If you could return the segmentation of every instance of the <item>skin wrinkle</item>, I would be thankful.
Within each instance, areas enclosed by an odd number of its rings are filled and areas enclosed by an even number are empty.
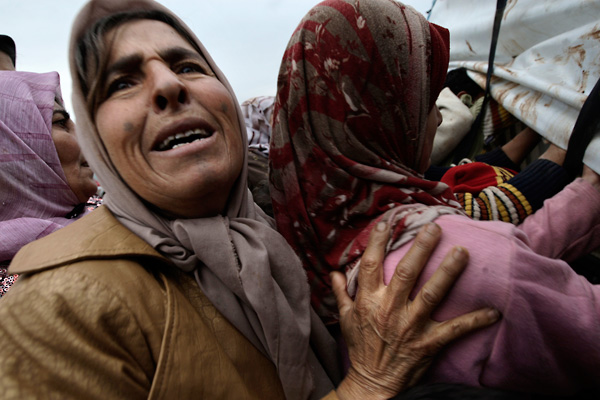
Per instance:
[[[184,38],[166,24],[158,21],[143,20],[128,23],[109,33],[115,41],[107,68],[113,72],[108,74],[103,85],[107,97],[99,103],[96,116],[100,138],[109,152],[113,148],[111,159],[121,171],[124,181],[142,198],[170,215],[188,214],[211,214],[223,209],[229,189],[216,196],[217,181],[221,179],[230,188],[239,173],[241,165],[241,144],[236,127],[237,119],[231,116],[233,108],[225,103],[233,100],[208,67],[206,62]],[[150,142],[159,132],[158,119],[162,128],[175,120],[174,115],[182,116],[192,122],[201,117],[215,129],[215,133],[210,140],[215,143],[200,153],[181,153],[177,159],[165,153],[158,154],[148,148]],[[173,187],[172,174],[184,170],[186,178],[177,182],[178,196],[170,195],[160,187]],[[151,36],[159,42],[157,46],[139,46],[131,39],[119,40],[126,36],[145,38]],[[169,109],[164,109],[155,103],[150,106],[142,100],[148,96],[158,96],[169,102]],[[121,132],[115,131],[117,118],[100,118],[100,114],[119,114],[124,120],[118,125]],[[116,148],[127,156],[114,158]],[[204,198],[201,203],[191,198],[198,195]],[[141,103],[140,111],[134,112],[130,110]],[[109,90],[110,86],[121,87],[115,91]],[[223,172],[226,176],[225,180],[218,178]],[[192,64],[191,71],[182,69]],[[197,93],[211,94],[206,98]],[[182,92],[187,100],[181,101]],[[179,198],[179,205],[173,204]],[[151,26],[155,31],[146,30]]]

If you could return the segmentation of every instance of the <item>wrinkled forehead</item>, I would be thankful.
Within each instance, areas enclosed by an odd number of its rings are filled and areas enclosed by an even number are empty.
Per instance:
[[[79,75],[80,79],[74,80],[74,96],[76,97],[83,93],[83,98],[74,99],[74,103],[87,104],[84,108],[88,118],[93,119],[94,100],[88,91],[97,91],[101,72],[105,70],[106,65],[100,65],[107,62],[106,54],[90,54],[95,48],[89,48],[87,54],[81,54],[82,40],[86,35],[93,31],[100,22],[120,14],[139,14],[129,20],[150,19],[158,20],[170,26],[201,55],[210,69],[214,72],[215,76],[226,88],[234,99],[234,104],[238,105],[237,110],[241,131],[245,132],[243,116],[234,92],[225,76],[216,64],[207,50],[189,27],[167,8],[153,1],[143,0],[91,0],[80,12],[73,25],[71,40],[71,51],[70,55],[72,73]],[[95,58],[98,63],[95,67],[88,62]],[[106,38],[102,37],[103,46],[106,51]],[[78,121],[82,110],[78,111],[76,106],[76,113]],[[148,13],[154,14],[154,17],[148,17]],[[95,57],[102,56],[102,61]],[[245,142],[247,135],[242,135]],[[119,21],[115,26],[122,25]],[[96,36],[96,40],[101,39]],[[126,23],[130,21],[122,21]]]
[[[109,46],[106,56],[107,60],[104,64],[102,74],[105,78],[109,75],[125,70],[131,71],[136,67],[141,68],[146,59],[159,59],[169,64],[176,63],[181,60],[193,60],[203,65],[206,70],[213,70],[198,48],[189,41],[171,26],[161,21],[142,19],[128,22],[106,33]]]
[[[203,47],[190,30],[176,16],[157,10],[129,10],[125,12],[110,13],[95,18],[91,17],[90,24],[79,24],[81,29],[78,34],[73,35],[76,39],[72,48],[72,58],[75,62],[75,69],[88,113],[93,116],[99,104],[102,88],[111,72],[130,68],[153,51],[159,55],[170,54],[174,58],[177,54],[169,47],[184,49],[204,63],[206,67],[214,72],[216,67],[205,55]],[[222,81],[221,76],[214,74]]]
[[[124,44],[131,48],[142,47],[146,46],[155,49],[160,49],[167,46],[171,46],[188,49],[190,53],[195,53],[204,59],[205,58],[201,50],[194,41],[188,38],[174,27],[166,22],[153,19],[141,18],[124,22],[114,27],[106,32],[104,40],[109,46],[113,53],[116,48],[122,48]]]

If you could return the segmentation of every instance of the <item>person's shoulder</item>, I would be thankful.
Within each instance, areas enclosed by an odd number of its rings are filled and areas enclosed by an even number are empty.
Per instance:
[[[69,303],[88,308],[91,303],[108,308],[122,304],[135,309],[136,304],[149,303],[163,304],[166,294],[164,272],[168,271],[163,264],[167,261],[157,257],[145,257],[135,253],[125,256],[116,257],[109,254],[98,254],[93,256],[69,257],[63,262],[47,262],[38,268],[30,264],[28,268],[30,272],[21,273],[17,282],[2,300],[30,303],[37,299],[36,307],[43,307],[58,303]],[[27,259],[45,259],[40,255],[29,255]],[[48,255],[46,259],[58,259],[59,255]],[[33,246],[32,251],[38,252],[43,251]],[[15,300],[8,300],[14,296]]]
[[[162,341],[162,335],[168,322],[170,297],[166,278],[150,266],[147,259],[98,257],[82,260],[73,260],[63,265],[20,275],[18,281],[0,301],[0,348],[7,349],[7,357],[0,362],[0,372],[10,371],[2,378],[4,383],[26,381],[13,372],[15,364],[26,366],[28,371],[34,371],[42,377],[40,382],[48,382],[49,376],[56,380],[52,387],[42,386],[41,392],[54,390],[72,385],[73,374],[89,374],[92,380],[107,377],[107,381],[118,378],[122,370],[114,366],[123,364],[133,375],[127,378],[141,382],[152,373],[153,360],[158,359]],[[57,362],[66,367],[60,376],[55,375],[52,362]],[[82,381],[78,383],[83,387],[90,383]],[[99,370],[108,375],[96,375]],[[126,364],[130,360],[134,360],[136,364]],[[118,386],[125,385],[123,379]]]
[[[92,302],[112,303],[114,299],[121,298],[122,303],[152,302],[148,293],[154,293],[158,303],[162,303],[164,295],[164,280],[160,276],[162,271],[169,271],[171,263],[144,241],[119,223],[104,205],[70,225],[25,246],[17,253],[9,267],[9,274],[20,274],[19,279],[2,301],[18,296],[21,300],[9,300],[21,302],[33,297],[44,297],[46,302],[62,301],[83,304],[88,295],[96,298]]]
[[[3,300],[7,300],[12,297],[22,296],[22,300],[29,302],[32,297],[59,298],[66,300],[73,300],[79,303],[85,302],[85,298],[89,295],[93,295],[95,301],[100,301],[105,297],[107,302],[117,297],[127,298],[138,297],[141,302],[148,292],[159,292],[164,289],[158,274],[155,274],[150,266],[140,260],[130,259],[104,259],[98,258],[78,261],[32,273],[21,274],[17,282]]]
[[[96,329],[103,330],[125,330],[133,332],[152,332],[164,325],[167,313],[166,306],[169,301],[168,280],[161,272],[162,268],[156,268],[145,259],[111,258],[96,258],[77,261],[31,273],[22,274],[10,290],[0,301],[0,320],[7,324],[5,332],[10,328],[16,332],[20,332],[18,326],[25,324],[30,327],[22,328],[29,332],[36,329],[61,331],[62,326],[79,326],[78,330],[85,332],[92,332]]]
[[[22,248],[14,257],[8,271],[13,274],[29,274],[86,261],[77,267],[81,268],[88,264],[105,260],[122,263],[127,260],[145,259],[146,263],[157,264],[169,264],[169,261],[143,240],[121,224],[104,205],[66,227],[58,230],[47,236],[30,243]]]

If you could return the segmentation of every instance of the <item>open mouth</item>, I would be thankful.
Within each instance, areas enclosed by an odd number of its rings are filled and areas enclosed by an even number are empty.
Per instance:
[[[175,135],[171,136],[167,138],[157,146],[155,150],[160,151],[165,151],[173,149],[207,138],[212,136],[214,132],[210,132],[204,129],[197,128],[197,129],[190,130],[184,133],[179,133]]]

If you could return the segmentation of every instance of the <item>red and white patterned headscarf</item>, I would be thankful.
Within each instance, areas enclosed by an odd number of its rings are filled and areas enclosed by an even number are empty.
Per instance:
[[[380,220],[389,220],[394,228],[388,249],[396,248],[412,239],[421,226],[443,214],[462,213],[453,195],[446,185],[425,180],[414,170],[422,158],[426,120],[444,83],[448,62],[448,30],[429,23],[414,9],[392,0],[327,0],[314,7],[301,22],[287,47],[280,70],[270,153],[271,191],[278,229],[301,257],[308,274],[314,308],[328,323],[337,320],[337,309],[330,285],[329,271],[344,270],[350,279],[349,288],[354,286],[358,261],[366,246],[369,233]]]

